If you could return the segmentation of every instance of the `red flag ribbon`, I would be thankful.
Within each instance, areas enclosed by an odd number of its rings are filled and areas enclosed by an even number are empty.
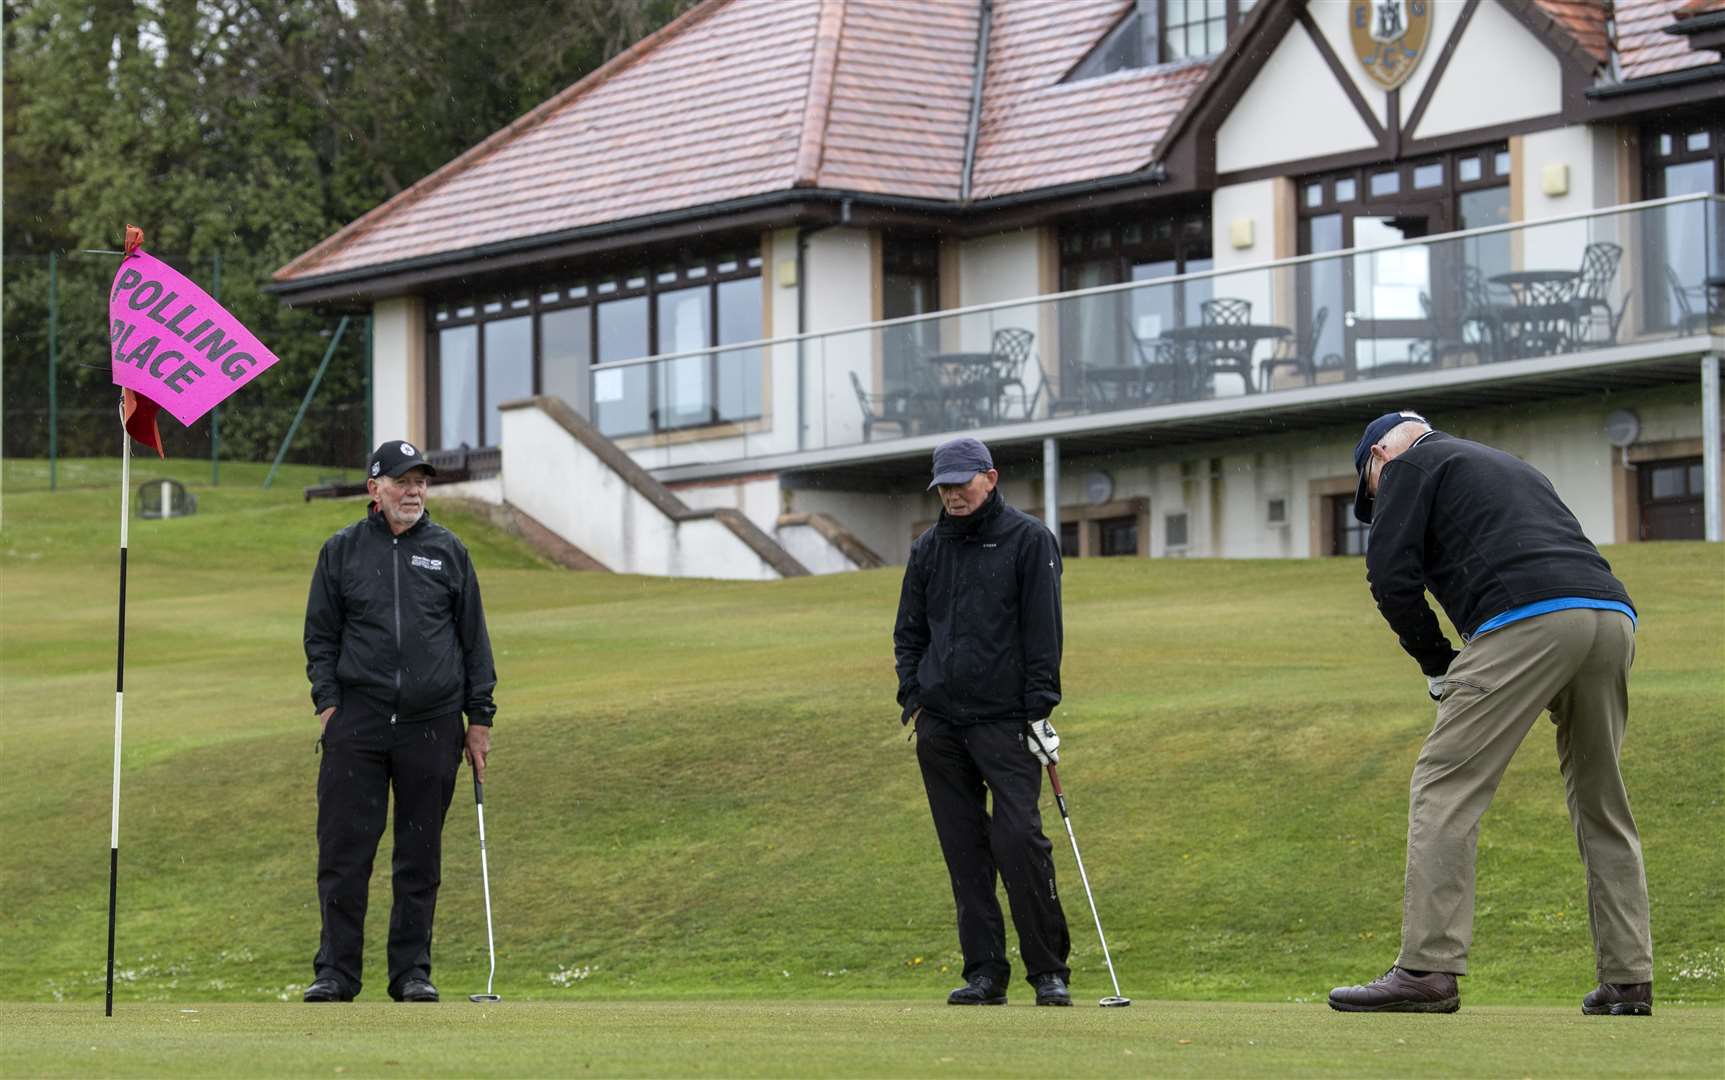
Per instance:
[[[147,397],[130,389],[123,389],[123,427],[130,437],[155,450],[160,458],[165,458],[165,452],[162,442],[157,421],[158,405]],[[128,223],[125,227],[124,251],[127,257],[132,256],[140,247],[144,239],[143,229]]]

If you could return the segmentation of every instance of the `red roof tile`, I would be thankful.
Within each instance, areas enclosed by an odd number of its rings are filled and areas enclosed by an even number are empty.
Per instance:
[[[1598,63],[1604,64],[1609,60],[1610,42],[1607,28],[1608,14],[1606,5],[1598,0],[1536,0],[1535,6],[1549,16],[1574,39],[1577,44]]]
[[[1692,49],[1685,38],[1664,33],[1690,0],[1616,0],[1615,9],[1619,63],[1622,80],[1628,81],[1718,62],[1720,58],[1717,52]]]

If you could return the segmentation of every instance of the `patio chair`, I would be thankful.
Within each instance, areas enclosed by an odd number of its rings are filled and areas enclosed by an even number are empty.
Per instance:
[[[1674,268],[1668,262],[1665,267],[1665,273],[1674,304],[1676,317],[1673,324],[1682,334],[1706,333],[1710,330],[1712,312],[1707,286],[1686,286]]]
[[[1259,375],[1261,386],[1266,391],[1273,388],[1273,374],[1278,367],[1291,367],[1309,386],[1314,382],[1317,368],[1321,366],[1341,365],[1341,357],[1333,352],[1319,361],[1317,354],[1322,333],[1327,321],[1328,306],[1319,306],[1312,314],[1305,332],[1282,340],[1276,352],[1262,362]]]
[[[1200,355],[1202,378],[1205,382],[1215,374],[1234,374],[1241,378],[1245,392],[1255,391],[1252,368],[1253,342],[1249,339],[1234,340],[1223,338],[1207,344]],[[1233,298],[1215,298],[1200,303],[1201,322],[1208,326],[1225,326],[1250,324],[1252,304],[1248,300]]]
[[[849,376],[863,415],[864,437],[865,442],[871,441],[873,428],[883,425],[895,425],[902,436],[912,434],[916,419],[912,407],[915,402],[914,392],[907,390],[898,390],[880,394],[871,394],[866,391],[857,373],[851,370]]]
[[[1611,304],[1610,291],[1617,274],[1623,250],[1618,244],[1603,241],[1589,243],[1584,250],[1575,304],[1577,325],[1573,335],[1577,342],[1593,344],[1614,344],[1630,298],[1630,292],[1626,291],[1620,306],[1614,311]]]
[[[1029,396],[1024,381],[1024,373],[1033,351],[1034,332],[1021,328],[1003,328],[995,331],[992,340],[992,352],[995,359],[996,386],[1003,403],[1009,389],[1016,388],[1020,400],[1022,417],[1029,418],[1032,414],[1036,397],[1040,396],[1042,386],[1038,386],[1035,397]]]

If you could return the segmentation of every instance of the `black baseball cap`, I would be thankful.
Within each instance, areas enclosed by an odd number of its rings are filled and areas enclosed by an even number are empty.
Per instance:
[[[1354,503],[1354,515],[1360,522],[1368,524],[1372,523],[1374,498],[1368,489],[1367,476],[1371,448],[1393,429],[1401,424],[1411,422],[1427,423],[1426,418],[1415,412],[1405,410],[1384,414],[1368,424],[1354,452],[1354,462],[1358,478]]]
[[[411,469],[422,468],[432,475],[436,475],[436,469],[428,462],[414,445],[405,441],[387,441],[379,446],[370,458],[368,475],[373,478],[384,476],[399,478]]]
[[[942,443],[936,447],[933,453],[933,478],[927,490],[931,490],[940,485],[960,485],[968,483],[976,475],[994,468],[990,452],[984,443],[972,437],[958,437]]]

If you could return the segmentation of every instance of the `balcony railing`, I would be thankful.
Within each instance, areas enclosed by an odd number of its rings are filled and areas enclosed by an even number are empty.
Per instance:
[[[834,331],[595,366],[593,399],[598,409],[652,409],[702,425],[633,449],[653,466],[751,458],[1219,398],[1273,395],[1304,387],[1571,355],[1664,339],[1725,333],[1725,198],[1705,194],[1259,264],[992,304]],[[651,384],[661,401],[630,401]]]

